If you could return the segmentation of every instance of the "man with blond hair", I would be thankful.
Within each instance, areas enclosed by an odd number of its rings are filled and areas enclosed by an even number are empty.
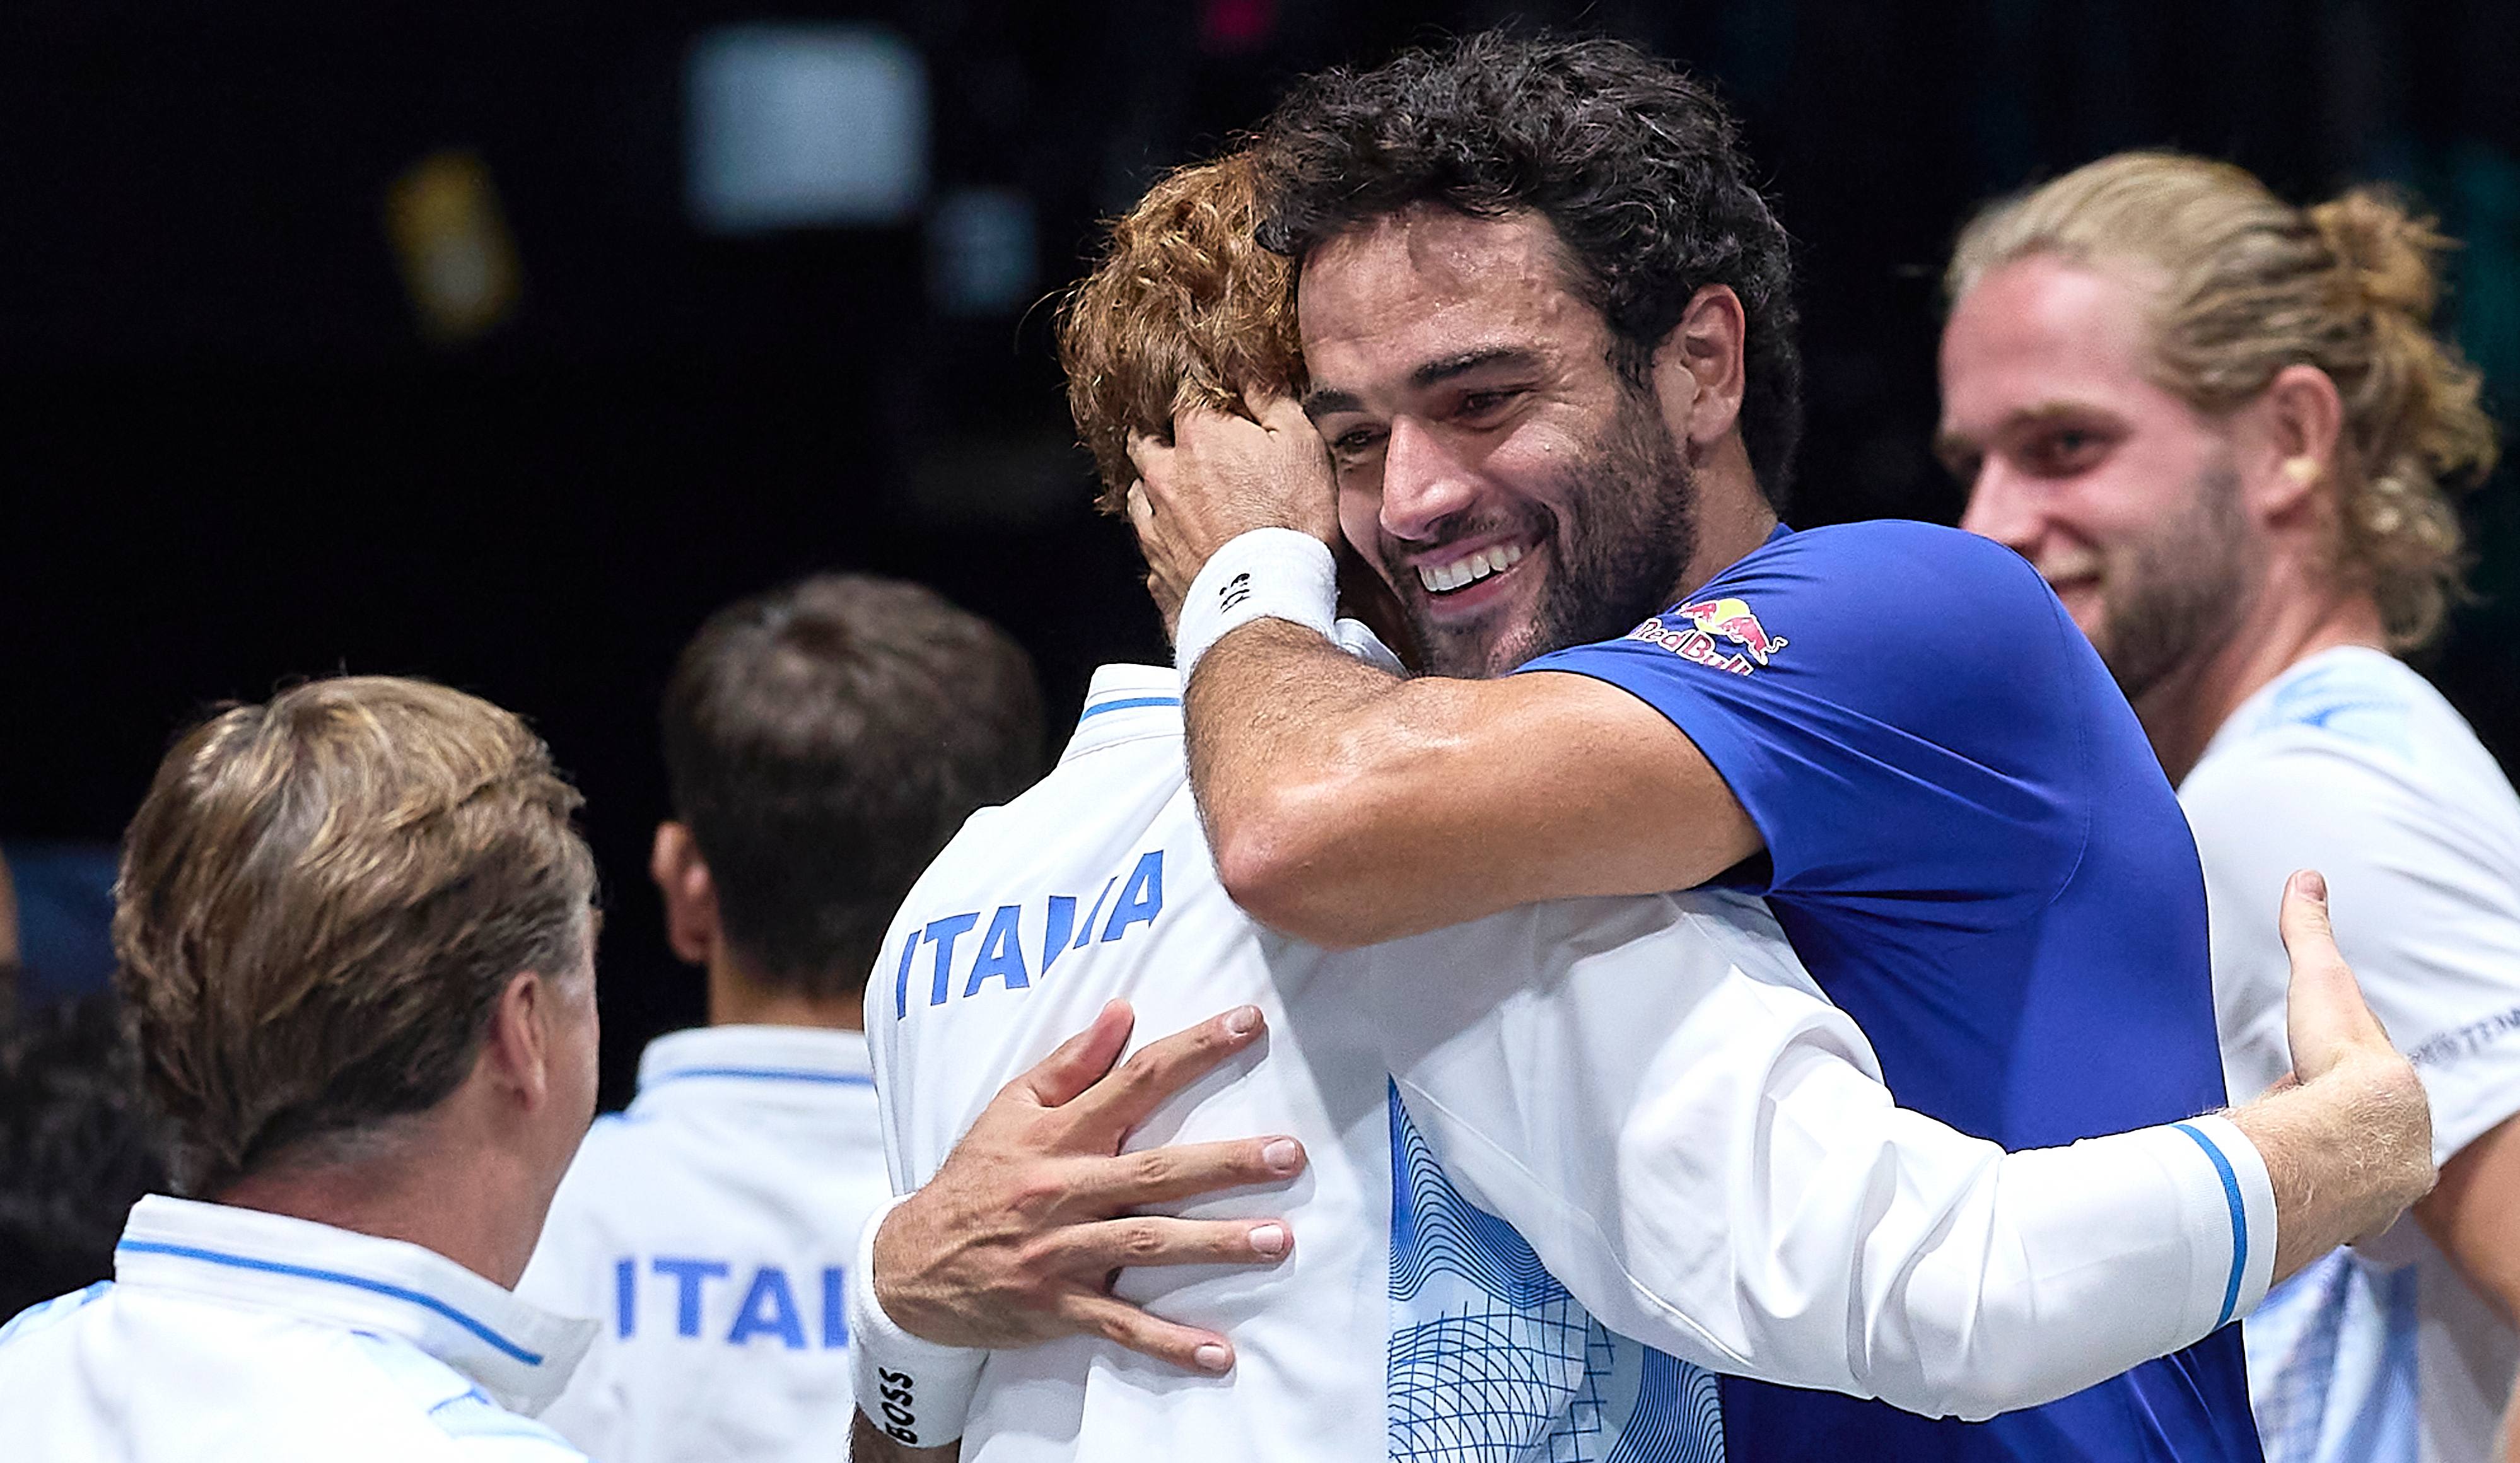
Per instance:
[[[2430,328],[2444,239],[2386,195],[2362,189],[2309,208],[2292,206],[2238,167],[2169,154],[2126,154],[2095,162],[1985,211],[1963,233],[1948,270],[1952,312],[1942,344],[1942,456],[1971,494],[1963,525],[2013,546],[2049,580],[2114,673],[2179,791],[2203,858],[2224,1064],[2235,1098],[2282,1077],[2281,954],[2257,913],[2295,862],[2317,863],[2335,882],[2338,940],[2431,1096],[2440,1187],[2384,1238],[2329,1257],[2269,1299],[2246,1328],[2254,1406],[2273,1463],[2472,1459],[2520,1457],[2510,1400],[2520,1343],[2520,799],[2461,717],[2399,656],[2431,643],[2458,591],[2459,528],[2452,494],[2491,467],[2495,431],[2478,404],[2478,377]]]
[[[314,682],[212,717],[169,752],[126,835],[114,928],[122,993],[149,1087],[172,1124],[176,1197],[149,1196],[135,1207],[115,1254],[115,1279],[28,1310],[0,1331],[0,1427],[11,1459],[285,1463],[346,1459],[567,1461],[581,1454],[529,1418],[557,1394],[589,1342],[593,1324],[537,1311],[511,1294],[594,1110],[597,1065],[592,859],[569,820],[579,799],[518,718],[476,698],[422,681],[347,678]]]

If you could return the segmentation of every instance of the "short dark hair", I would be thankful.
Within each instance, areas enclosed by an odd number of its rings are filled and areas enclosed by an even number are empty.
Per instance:
[[[145,1098],[136,1054],[111,997],[100,993],[30,1011],[17,1028],[0,1033],[0,1317],[112,1276],[112,1252],[132,1204],[167,1183],[163,1124]]]
[[[1575,291],[1603,316],[1615,339],[1614,363],[1636,382],[1699,288],[1724,284],[1739,296],[1748,322],[1742,428],[1747,453],[1771,502],[1782,505],[1803,421],[1789,240],[1752,177],[1734,120],[1712,92],[1672,66],[1616,40],[1484,32],[1403,54],[1369,72],[1334,69],[1311,78],[1282,102],[1263,128],[1259,238],[1265,246],[1299,259],[1347,229],[1426,200],[1487,218],[1528,208],[1550,220],[1565,249]]]
[[[472,1071],[501,991],[520,971],[562,979],[587,958],[587,914],[597,883],[591,855],[570,822],[580,796],[555,770],[546,746],[515,714],[447,687],[399,677],[345,677],[301,684],[261,704],[230,707],[182,737],[164,759],[125,836],[112,929],[120,988],[152,1091],[173,1123],[173,1178],[183,1192],[207,1196],[298,1144],[359,1135],[381,1122],[434,1107]]]
[[[862,987],[885,929],[911,885],[972,812],[1017,794],[1042,772],[1042,701],[1029,657],[1002,631],[921,586],[865,576],[824,574],[742,601],[714,613],[681,654],[662,704],[662,738],[676,817],[688,825],[712,877],[724,935],[757,979],[814,996],[843,995]]]

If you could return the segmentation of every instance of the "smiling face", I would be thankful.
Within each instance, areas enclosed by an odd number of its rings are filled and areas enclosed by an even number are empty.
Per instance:
[[[1418,204],[1342,234],[1306,257],[1299,291],[1299,323],[1312,384],[1304,405],[1332,451],[1343,532],[1400,598],[1434,673],[1467,677],[1500,676],[1541,652],[1618,635],[1665,606],[1688,564],[1694,543],[1690,469],[1649,392],[1612,366],[1613,337],[1600,314],[1570,291],[1552,226],[1534,213],[1481,220],[1436,204]]]
[[[1940,364],[1944,407],[1937,442],[1939,456],[1970,492],[1961,525],[2023,553],[2048,581],[2133,700],[2190,659],[2218,647],[2249,610],[2266,551],[2244,512],[2228,429],[2148,378],[2145,291],[2136,278],[2035,253],[1988,271],[1955,304],[1943,337]]]

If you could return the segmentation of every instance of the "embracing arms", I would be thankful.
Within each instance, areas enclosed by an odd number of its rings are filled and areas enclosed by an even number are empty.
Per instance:
[[[1696,886],[1760,849],[1758,832],[1714,768],[1665,717],[1622,690],[1581,676],[1538,673],[1489,682],[1398,678],[1362,663],[1302,628],[1263,620],[1231,633],[1201,660],[1186,693],[1192,774],[1220,876],[1234,900],[1265,924],[1331,948],[1352,947],[1455,924],[1521,904],[1569,896],[1653,893]]]

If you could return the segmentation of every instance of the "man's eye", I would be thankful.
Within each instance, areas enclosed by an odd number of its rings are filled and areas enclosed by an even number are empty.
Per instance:
[[[1353,457],[1371,450],[1378,440],[1378,434],[1371,428],[1357,427],[1341,433],[1332,439],[1330,445],[1333,452],[1342,456]]]
[[[2112,439],[2102,432],[2082,428],[2060,428],[2045,434],[2035,442],[2027,456],[2030,468],[2045,475],[2061,475],[2081,472],[2092,466],[2107,453]]]
[[[1460,400],[1459,415],[1467,418],[1478,418],[1492,415],[1510,403],[1521,394],[1518,390],[1504,389],[1465,393]]]

